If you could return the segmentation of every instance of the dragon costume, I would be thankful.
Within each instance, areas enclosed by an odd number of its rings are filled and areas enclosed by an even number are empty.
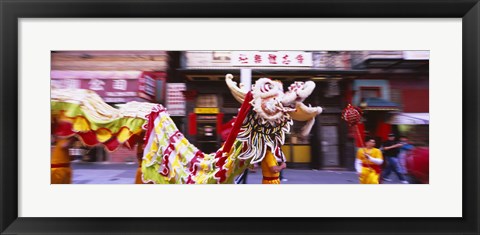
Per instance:
[[[227,74],[226,83],[235,99],[243,104],[224,145],[214,153],[204,153],[189,142],[176,126],[163,105],[146,103],[128,103],[120,110],[115,109],[102,102],[94,92],[82,90],[73,92],[64,90],[52,92],[52,113],[62,124],[56,134],[63,136],[77,135],[87,145],[104,144],[107,149],[112,151],[122,145],[130,148],[135,144],[136,136],[144,135],[144,148],[138,177],[144,183],[167,184],[206,184],[233,183],[235,178],[243,172],[250,164],[261,163],[268,156],[269,164],[287,162],[281,148],[294,120],[308,122],[302,131],[303,135],[309,133],[314,121],[315,116],[322,112],[321,107],[309,107],[302,103],[312,92],[315,87],[313,82],[295,82],[284,92],[282,83],[268,78],[261,78],[253,85],[251,91],[245,91],[233,81],[233,75]],[[264,183],[268,183],[272,175],[264,175]],[[96,97],[90,101],[86,97]]]
[[[226,77],[226,82],[235,99],[242,104],[239,114],[225,143],[217,152],[208,154],[204,153],[188,142],[184,135],[178,131],[165,109],[158,110],[155,114],[150,115],[149,126],[147,130],[146,143],[142,165],[143,181],[149,183],[185,183],[189,184],[222,183],[233,183],[235,177],[243,172],[250,164],[262,162],[267,154],[272,154],[277,162],[287,161],[280,147],[284,144],[285,136],[289,131],[293,120],[308,122],[303,132],[308,133],[312,127],[315,116],[322,112],[321,107],[308,107],[302,103],[311,93],[316,85],[312,82],[295,82],[289,87],[288,92],[284,92],[282,83],[268,78],[262,78],[256,81],[250,92],[244,90],[233,82],[233,76],[229,74]]]
[[[148,118],[153,109],[158,106],[157,104],[138,102],[130,102],[119,109],[114,108],[105,103],[98,94],[90,90],[76,89],[56,89],[52,88],[51,95],[51,108],[52,134],[56,137],[55,146],[52,151],[51,162],[51,183],[71,183],[71,169],[69,156],[65,144],[66,140],[74,136],[85,145],[90,147],[102,145],[109,151],[114,151],[122,146],[132,149],[135,144],[141,145]],[[141,183],[140,176],[141,175],[140,168],[138,168],[136,182]]]

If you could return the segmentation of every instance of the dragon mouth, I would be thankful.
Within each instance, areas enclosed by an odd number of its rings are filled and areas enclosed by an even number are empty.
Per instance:
[[[295,111],[295,107],[289,106],[291,105],[286,106],[283,104],[278,100],[274,98],[275,99],[271,99],[263,100],[261,103],[261,108],[264,113],[272,118],[279,115],[279,113],[285,113],[293,111]]]
[[[276,94],[267,95],[269,96],[262,97],[262,99],[269,100],[269,99],[273,99],[279,96],[279,95],[275,93]]]
[[[272,116],[280,112],[279,107],[278,109],[278,104],[274,104],[273,102],[269,101],[264,101],[266,102],[262,102],[261,107],[263,111],[267,114]]]

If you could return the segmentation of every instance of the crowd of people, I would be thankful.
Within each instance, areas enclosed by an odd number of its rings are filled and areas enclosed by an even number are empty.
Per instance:
[[[365,147],[358,149],[355,164],[355,168],[359,176],[359,182],[362,184],[379,184],[379,183],[392,181],[390,177],[391,173],[395,173],[401,183],[408,184],[407,178],[406,159],[408,152],[413,149],[413,145],[409,144],[407,136],[400,136],[397,141],[396,135],[392,133],[388,135],[388,139],[382,144],[380,148],[376,148],[376,142],[374,138],[369,137],[365,139]]]
[[[396,175],[401,183],[408,185],[406,163],[408,152],[413,149],[413,145],[411,144],[406,136],[401,136],[397,139],[394,133],[390,133],[386,142],[380,144],[380,148],[376,148],[377,144],[375,138],[369,137],[365,139],[364,147],[358,149],[355,162],[355,168],[358,174],[360,184],[379,184],[383,182],[390,182],[393,180],[390,178],[392,171]],[[272,174],[278,184],[281,181],[287,181],[287,179],[282,176],[282,171],[285,167],[279,163],[275,163],[272,159],[272,164],[268,166],[262,163],[262,171],[267,173],[267,175]],[[246,184],[249,170],[254,172],[258,166],[251,165],[253,166],[249,169],[245,170],[245,172],[237,178],[236,183],[239,184]]]

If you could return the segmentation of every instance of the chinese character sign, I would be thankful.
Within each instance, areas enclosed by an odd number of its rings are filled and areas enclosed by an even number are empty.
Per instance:
[[[298,51],[276,51],[272,52],[254,51],[233,51],[232,54],[232,58],[231,62],[233,66],[275,66],[280,67],[284,66],[295,67],[312,67],[312,53],[308,52]]]
[[[91,79],[51,79],[51,85],[53,88],[62,89],[70,88],[81,89],[86,89],[94,91],[106,102],[117,103],[123,103],[135,100],[137,96],[138,83],[138,79],[98,79],[95,78]]]
[[[112,80],[113,84],[112,86],[114,90],[120,90],[124,91],[127,90],[127,81],[123,79],[120,79],[116,80]]]
[[[89,86],[88,88],[91,90],[96,91],[103,91],[104,89],[105,82],[101,80],[97,79],[93,79],[88,82]]]
[[[77,89],[81,87],[81,83],[79,79],[52,79],[51,82],[51,87],[58,89]]]

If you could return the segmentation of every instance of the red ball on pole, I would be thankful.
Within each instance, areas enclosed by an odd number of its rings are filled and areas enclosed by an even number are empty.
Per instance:
[[[355,128],[356,134],[359,139],[359,140],[363,147],[363,140],[360,133],[357,125],[361,120],[362,115],[362,111],[358,108],[355,107],[350,104],[348,104],[348,106],[342,111],[341,118],[347,122],[351,127],[355,126]]]

